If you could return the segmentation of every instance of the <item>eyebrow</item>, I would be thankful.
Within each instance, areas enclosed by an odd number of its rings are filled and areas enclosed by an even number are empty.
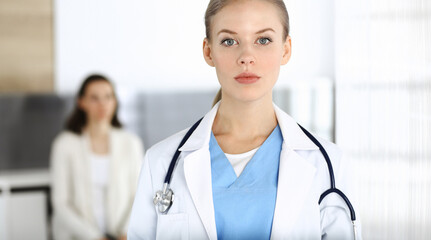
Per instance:
[[[223,29],[221,30],[216,34],[218,35],[222,33],[234,34],[238,34],[235,32],[227,29]]]
[[[222,33],[234,34],[238,34],[237,33],[231,30],[225,29],[220,30],[217,34],[218,35]],[[264,32],[269,31],[276,32],[271,28],[266,28],[261,30],[260,30],[255,33],[256,34],[260,34]]]
[[[271,28],[266,28],[261,30],[257,32],[256,33],[256,34],[260,34],[267,31],[271,31],[275,33],[275,31]]]

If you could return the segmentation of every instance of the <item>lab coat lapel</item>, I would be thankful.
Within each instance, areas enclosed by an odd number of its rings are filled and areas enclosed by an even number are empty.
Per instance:
[[[184,167],[185,174],[187,185],[193,200],[195,206],[209,238],[210,239],[216,240],[217,238],[213,200],[211,177],[211,169],[210,154],[208,149],[200,149],[191,153],[185,158]]]
[[[276,205],[274,215],[271,237],[273,239],[280,239],[287,238],[295,227],[295,223],[302,209],[304,203],[311,188],[316,172],[316,168],[306,159],[297,153],[297,150],[309,150],[314,151],[319,149],[302,131],[296,122],[286,113],[274,105],[277,118],[284,140],[280,156],[278,184]]]
[[[217,238],[212,190],[211,173],[211,162],[209,148],[209,142],[212,125],[218,109],[218,103],[203,119],[189,139],[180,150],[181,151],[189,154],[185,156],[184,163],[184,172],[188,188],[195,206],[209,238],[210,239],[216,240]]]
[[[315,174],[316,170],[314,166],[296,152],[295,150],[318,150],[318,148],[302,131],[293,119],[274,104],[275,110],[284,141],[280,157],[279,174],[276,205],[275,210],[271,238],[275,239],[284,238],[291,232],[300,213],[303,204],[311,187]],[[212,125],[218,109],[219,105],[218,103],[204,118],[198,127],[179,151],[190,153],[184,158],[184,171],[187,184],[195,206],[202,221],[209,238],[212,239],[217,239],[217,234],[216,230],[211,178],[211,162],[209,148],[209,142]]]
[[[302,157],[292,149],[288,149],[284,143],[282,150],[280,157],[279,174],[276,205],[275,210],[271,238],[274,239],[279,239],[286,238],[292,230],[302,208],[305,200],[310,189],[315,175],[316,170],[314,166],[310,164],[307,160]]]

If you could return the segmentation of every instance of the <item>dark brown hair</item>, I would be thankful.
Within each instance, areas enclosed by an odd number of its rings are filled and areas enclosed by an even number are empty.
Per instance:
[[[75,107],[72,113],[68,119],[65,126],[66,129],[73,132],[77,134],[81,134],[83,129],[87,123],[87,114],[80,108],[78,104],[78,100],[82,98],[85,94],[87,88],[89,84],[99,81],[103,81],[108,83],[114,88],[111,82],[103,75],[94,74],[87,77],[82,84],[80,88],[76,97]],[[114,90],[114,97],[116,101],[116,108],[113,117],[111,121],[111,125],[115,127],[121,128],[122,125],[118,118],[117,114],[118,110],[118,103],[116,95]]]
[[[215,15],[222,9],[230,3],[236,0],[210,0],[205,14],[205,18],[206,38],[211,41],[211,21],[214,15]],[[273,4],[276,6],[280,13],[281,20],[283,27],[283,39],[285,40],[289,34],[290,29],[288,12],[283,0],[263,0],[265,1]]]

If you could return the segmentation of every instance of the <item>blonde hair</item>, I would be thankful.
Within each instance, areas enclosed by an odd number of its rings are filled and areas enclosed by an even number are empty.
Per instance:
[[[205,13],[205,19],[206,37],[209,41],[211,38],[211,21],[214,15],[215,15],[226,6],[230,3],[238,0],[210,0]],[[289,17],[285,4],[283,0],[263,0],[261,1],[266,1],[275,5],[279,11],[280,13],[281,20],[283,27],[283,39],[286,39],[289,34],[290,28],[289,21]]]
[[[222,96],[221,89],[222,88],[220,88],[217,93],[213,101],[212,107],[213,107],[220,101]]]

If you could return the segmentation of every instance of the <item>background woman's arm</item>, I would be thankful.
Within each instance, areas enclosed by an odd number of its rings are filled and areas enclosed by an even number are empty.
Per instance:
[[[70,151],[71,146],[67,144],[67,139],[65,139],[60,136],[54,141],[51,153],[52,194],[52,199],[54,210],[54,214],[58,223],[62,227],[60,231],[67,231],[66,235],[72,235],[80,239],[99,239],[103,238],[103,234],[98,229],[85,219],[77,214],[75,209],[70,204],[72,189],[72,181],[70,169],[70,165],[67,152]]]

